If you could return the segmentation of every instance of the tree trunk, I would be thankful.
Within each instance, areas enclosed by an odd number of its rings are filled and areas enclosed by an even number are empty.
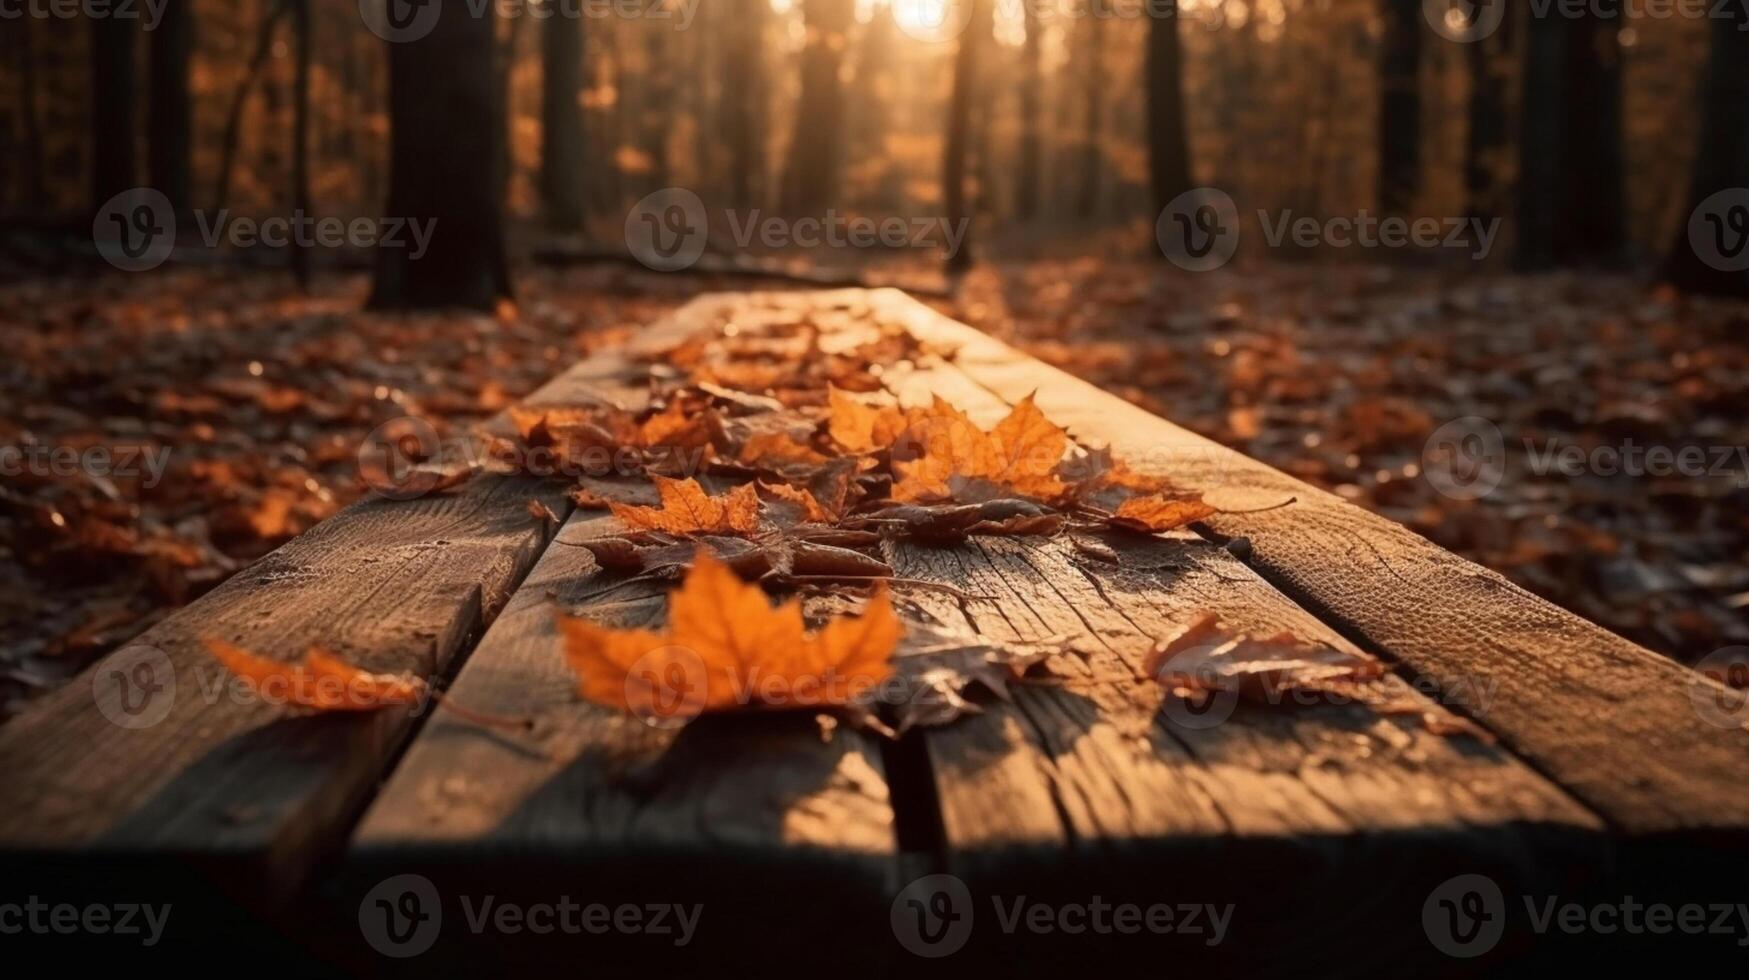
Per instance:
[[[190,151],[192,136],[192,106],[188,85],[189,67],[193,43],[193,20],[189,0],[168,0],[156,28],[151,34],[150,121],[149,146],[151,182],[155,188],[164,193],[178,210],[191,209]]]
[[[672,185],[672,162],[670,154],[672,127],[676,117],[671,69],[669,27],[664,23],[646,23],[640,28],[645,31],[644,81],[645,103],[642,114],[644,147],[651,160],[651,192],[659,191]]]
[[[1618,17],[1590,13],[1577,17],[1529,17],[1523,83],[1517,263],[1524,270],[1538,270],[1561,264],[1615,264],[1623,257],[1626,236],[1623,142],[1621,124],[1621,64]]]
[[[784,211],[792,216],[823,211],[832,202],[836,189],[837,156],[843,111],[841,72],[846,35],[854,19],[855,0],[805,0],[803,11],[807,34],[801,56],[801,97],[790,149],[784,189]]]
[[[1692,183],[1690,212],[1683,214],[1667,264],[1668,279],[1682,290],[1702,294],[1749,297],[1749,194],[1740,191],[1749,187],[1749,29],[1749,12],[1739,9],[1712,23],[1712,48],[1703,95],[1705,114]]]
[[[971,121],[973,100],[980,87],[978,78],[981,50],[991,31],[992,0],[955,0],[959,3],[970,5],[969,15],[958,43],[943,166],[944,198],[947,219],[952,227],[968,229],[959,250],[947,256],[949,271],[960,272],[972,265],[972,238],[969,232],[971,217],[967,184],[967,157],[972,128]]]
[[[372,308],[436,308],[450,306],[491,309],[512,294],[505,258],[500,175],[495,172],[496,148],[504,133],[494,74],[495,8],[487,4],[485,16],[473,17],[466,4],[444,4],[431,32],[419,40],[388,45],[391,135],[389,216],[429,226],[431,238],[420,255],[408,236],[379,246]]]
[[[1420,126],[1421,118],[1420,73],[1423,6],[1421,0],[1383,0],[1384,35],[1382,43],[1380,70],[1381,103],[1379,125],[1378,195],[1381,209],[1387,214],[1405,214],[1413,208],[1420,183]]]
[[[1179,30],[1179,10],[1176,0],[1149,7],[1151,16],[1146,63],[1148,128],[1151,181],[1156,215],[1162,213],[1174,198],[1193,188]]]
[[[279,18],[289,10],[290,0],[276,0],[273,6],[264,12],[253,52],[242,82],[235,94],[228,114],[222,138],[221,162],[213,204],[215,209],[222,210],[227,207],[240,137],[243,114],[251,91],[258,81],[270,54]]]
[[[581,101],[584,87],[584,41],[580,19],[557,15],[558,0],[548,0],[549,16],[543,27],[542,42],[543,81],[541,178],[544,211],[548,225],[555,230],[574,231],[582,229],[584,214],[583,186],[585,138]]]
[[[731,207],[748,208],[757,202],[763,191],[764,156],[762,152],[763,114],[765,95],[763,48],[766,14],[770,11],[769,0],[732,0],[730,19],[726,26],[726,51],[722,63],[723,110],[719,119],[722,140],[728,151],[728,188]]]
[[[1104,165],[1103,136],[1103,119],[1105,78],[1104,67],[1104,19],[1099,10],[1104,0],[1087,0],[1088,15],[1078,29],[1086,35],[1086,72],[1083,96],[1085,109],[1080,180],[1078,199],[1078,215],[1084,219],[1094,219],[1100,214],[1100,195]]]
[[[1508,86],[1510,75],[1513,18],[1507,17],[1492,36],[1469,43],[1465,52],[1471,90],[1469,98],[1464,170],[1468,217],[1490,221],[1504,216],[1508,205],[1502,198],[1502,172],[1508,151]]]
[[[1030,221],[1038,215],[1042,181],[1042,148],[1040,131],[1042,106],[1043,68],[1042,24],[1036,3],[1023,3],[1026,36],[1022,53],[1022,79],[1019,97],[1019,112],[1021,129],[1014,215],[1022,222]]]
[[[95,212],[113,197],[138,185],[135,106],[135,64],[136,20],[105,16],[90,19],[90,103],[90,198],[91,209]]]
[[[18,202],[20,209],[45,207],[47,203],[44,181],[44,146],[38,96],[38,85],[35,43],[30,21],[26,18],[18,21],[13,30],[17,50],[19,81],[19,114],[22,121],[25,141]]]
[[[1601,17],[1593,14],[1570,22],[1563,163],[1561,211],[1556,242],[1557,253],[1564,261],[1612,265],[1623,261],[1626,244],[1625,179],[1625,149],[1622,126],[1622,58],[1618,37],[1622,21],[1616,16]]]
[[[309,150],[311,69],[313,56],[310,0],[293,0],[292,18],[297,60],[294,82],[293,129],[292,138],[292,214],[305,219],[314,219],[310,181]],[[306,243],[293,242],[291,260],[294,276],[300,287],[307,289],[311,279],[310,253]]]

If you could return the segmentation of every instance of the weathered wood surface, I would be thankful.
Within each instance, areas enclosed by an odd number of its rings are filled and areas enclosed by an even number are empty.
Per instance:
[[[162,651],[176,678],[153,698],[171,699],[163,719],[140,729],[118,726],[123,698],[139,697],[102,662],[89,677],[49,696],[0,731],[0,770],[6,771],[5,806],[0,808],[0,846],[8,857],[94,850],[106,852],[156,851],[219,856],[251,864],[264,888],[295,885],[310,858],[344,832],[409,728],[408,711],[390,710],[364,716],[288,721],[283,709],[237,694],[201,643],[212,636],[267,654],[295,660],[311,645],[323,645],[371,670],[439,676],[502,605],[544,545],[547,532],[526,511],[531,497],[566,507],[551,486],[520,479],[488,478],[451,493],[402,502],[375,499],[359,503],[253,565],[110,658],[120,664],[142,648]]]
[[[1225,509],[1240,510],[1297,496],[1297,505],[1268,513],[1217,517],[1208,523],[1214,535],[1250,540],[1251,565],[1286,594],[1350,637],[1399,661],[1501,737],[1507,745],[1627,834],[1650,835],[1696,828],[1740,835],[1749,827],[1749,731],[1719,727],[1694,710],[1694,697],[1730,694],[1711,680],[1527,593],[1496,573],[1459,558],[1398,525],[1172,424],[893,291],[843,294],[837,301],[863,303],[928,340],[955,349],[954,368],[1010,404],[1035,392],[1039,408],[1083,442],[1108,446],[1142,472],[1163,474]]]
[[[1163,689],[1137,677],[1141,658],[1154,642],[1208,609],[1238,628],[1267,635],[1281,630],[1353,649],[1219,547],[1185,534],[1168,540],[1112,536],[1122,566],[1090,561],[1061,539],[978,538],[953,550],[894,545],[889,556],[901,576],[951,586],[977,599],[901,584],[894,587],[905,614],[1011,641],[1067,636],[1078,650],[1053,662],[1061,686],[1020,686],[1010,704],[986,697],[987,713],[913,736],[885,753],[864,734],[841,729],[827,742],[806,718],[709,718],[677,736],[575,701],[553,620],[555,606],[574,607],[622,627],[660,622],[660,592],[600,573],[581,548],[552,547],[463,669],[451,693],[474,707],[501,713],[532,712],[543,737],[526,745],[438,715],[421,733],[361,825],[348,858],[362,870],[357,888],[405,870],[539,863],[517,878],[627,889],[626,870],[679,854],[713,854],[707,868],[737,867],[735,855],[762,855],[771,882],[817,894],[830,879],[854,906],[877,909],[889,876],[951,870],[981,895],[1008,889],[1045,896],[1095,880],[1102,894],[1157,901],[1163,879],[1179,901],[1236,901],[1246,910],[1234,926],[1258,942],[1279,938],[1285,923],[1319,920],[1296,907],[1333,900],[1337,921],[1368,914],[1401,929],[1419,929],[1419,899],[1456,867],[1490,871],[1526,886],[1578,880],[1604,862],[1601,822],[1546,779],[1497,747],[1431,733],[1418,717],[1384,717],[1359,704],[1236,708],[1230,718],[1162,714]],[[991,426],[1009,406],[947,366],[892,368],[888,384],[910,404],[939,395]],[[601,362],[568,372],[565,400],[641,405],[637,370]],[[577,514],[560,541],[615,532],[615,520]],[[730,308],[717,301],[682,314],[688,333]],[[728,881],[687,876],[686,894],[730,895]],[[1391,696],[1441,710],[1396,679],[1385,686]],[[656,331],[653,350],[680,337],[672,322]]]

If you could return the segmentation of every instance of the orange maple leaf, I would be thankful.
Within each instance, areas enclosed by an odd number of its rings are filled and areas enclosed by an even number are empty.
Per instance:
[[[1066,430],[1052,423],[1036,406],[1031,395],[1016,405],[1006,418],[987,434],[949,403],[937,396],[932,406],[913,420],[895,444],[893,466],[898,478],[891,495],[902,502],[930,502],[951,499],[988,499],[998,494],[1045,500],[1057,499],[1070,489],[1056,473],[1070,442]]]
[[[302,665],[294,665],[263,657],[221,640],[208,638],[204,641],[209,653],[265,700],[321,711],[373,711],[393,705],[415,704],[425,696],[429,688],[418,678],[371,674],[354,667],[321,648],[311,647]]]
[[[678,480],[652,475],[660,497],[662,507],[656,508],[608,502],[609,510],[631,530],[664,532],[675,534],[719,534],[750,535],[759,529],[759,501],[753,484],[743,484],[721,497],[711,497],[695,479]]]
[[[908,422],[907,414],[897,407],[890,405],[871,406],[834,386],[828,389],[830,415],[828,422],[828,431],[833,440],[849,453],[872,453],[891,446],[906,429]]]
[[[1148,533],[1158,533],[1176,529],[1219,513],[1217,509],[1199,499],[1175,498],[1162,494],[1134,497],[1124,500],[1112,516],[1111,523],[1116,526]]]
[[[793,598],[773,609],[761,588],[743,582],[707,549],[700,549],[681,587],[670,596],[667,630],[614,630],[561,612],[558,624],[581,697],[653,720],[683,721],[704,712],[754,706],[814,708],[851,703],[885,680],[892,672],[891,656],[904,631],[884,589],[878,587],[860,617],[835,619],[816,633],[806,634],[799,600]]]

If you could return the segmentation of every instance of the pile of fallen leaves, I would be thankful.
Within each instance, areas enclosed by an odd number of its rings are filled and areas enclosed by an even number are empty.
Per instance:
[[[690,298],[701,283],[605,269],[554,277],[534,272],[522,277],[522,308],[501,318],[463,314],[387,316],[359,312],[368,285],[362,278],[322,279],[313,295],[296,294],[281,272],[160,272],[0,285],[0,341],[8,352],[0,371],[0,449],[40,454],[38,463],[0,481],[0,717],[8,716],[32,695],[50,689],[254,560],[333,513],[360,494],[358,448],[368,433],[389,419],[412,415],[432,422],[446,438],[499,412],[602,344],[613,343]]]

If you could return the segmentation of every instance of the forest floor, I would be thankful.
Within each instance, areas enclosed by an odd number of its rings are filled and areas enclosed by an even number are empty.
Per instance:
[[[1631,279],[1588,275],[1451,277],[1437,272],[1303,265],[1172,275],[1155,265],[1091,259],[982,265],[941,309],[1172,420],[1370,508],[1633,640],[1688,662],[1749,638],[1749,328],[1749,305],[1672,303]],[[490,416],[582,358],[706,290],[753,288],[750,281],[600,267],[524,274],[521,306],[500,316],[382,316],[357,312],[368,286],[362,276],[324,277],[310,296],[295,292],[281,273],[197,271],[73,280],[37,279],[0,287],[0,340],[8,354],[0,396],[0,447],[109,447],[110,454],[14,456],[0,492],[0,718],[360,495],[356,448],[375,426],[414,414],[454,433]],[[1430,435],[1466,415],[1484,418],[1501,430],[1507,467],[1498,489],[1472,500],[1443,494],[1421,471]],[[1660,470],[1653,446],[1687,453],[1691,475],[1626,472],[1613,458]],[[1565,471],[1547,462],[1583,457]]]

